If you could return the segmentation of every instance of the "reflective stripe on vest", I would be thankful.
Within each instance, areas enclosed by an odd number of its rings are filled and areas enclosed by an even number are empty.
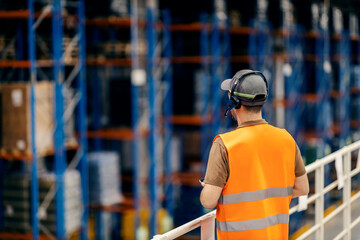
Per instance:
[[[278,187],[276,188],[270,188],[256,191],[252,191],[233,194],[223,195],[220,196],[219,200],[219,204],[232,204],[251,201],[256,201],[274,197],[285,197],[292,196],[293,188],[294,187]]]
[[[277,214],[279,215],[268,216],[270,217],[259,219],[243,221],[227,222],[223,222],[216,220],[217,228],[221,231],[239,231],[254,230],[266,228],[274,225],[281,224],[288,224],[289,220],[289,215],[287,214]]]

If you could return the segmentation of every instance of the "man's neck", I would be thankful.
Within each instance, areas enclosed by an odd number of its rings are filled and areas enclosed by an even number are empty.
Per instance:
[[[246,114],[239,114],[237,118],[238,126],[239,126],[244,123],[249,121],[253,121],[260,120],[262,119],[262,115],[261,112],[257,113],[249,113],[249,112]]]

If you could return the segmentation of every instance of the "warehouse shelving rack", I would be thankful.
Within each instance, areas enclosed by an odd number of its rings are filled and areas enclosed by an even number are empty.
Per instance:
[[[31,137],[32,147],[30,156],[16,155],[9,154],[2,156],[2,161],[1,166],[4,167],[4,161],[6,158],[20,160],[29,160],[31,165],[31,218],[32,234],[12,233],[4,232],[0,233],[0,238],[21,239],[31,239],[48,238],[45,236],[39,236],[39,210],[43,207],[42,203],[39,207],[38,182],[38,153],[35,144],[35,93],[34,86],[37,81],[39,75],[43,78],[50,80],[54,77],[55,85],[55,109],[54,150],[46,154],[54,154],[55,160],[56,187],[52,187],[50,191],[47,195],[49,202],[55,196],[55,202],[57,211],[56,228],[56,238],[61,239],[66,238],[64,212],[64,175],[66,168],[79,168],[82,182],[82,203],[85,208],[82,214],[82,223],[80,231],[82,239],[87,239],[87,173],[87,165],[85,154],[87,150],[85,118],[86,110],[85,71],[85,55],[84,16],[84,4],[82,0],[67,3],[69,8],[76,9],[72,10],[77,18],[77,23],[74,27],[75,34],[69,47],[64,52],[62,48],[63,40],[63,16],[65,7],[60,0],[54,0],[51,4],[44,6],[40,12],[34,12],[34,0],[27,0],[27,10],[0,11],[0,18],[3,19],[23,20],[27,22],[26,27],[28,47],[28,56],[27,60],[2,60],[0,66],[3,68],[12,68],[9,72],[21,69],[29,69],[29,77],[31,85],[30,90],[31,128]],[[35,41],[37,37],[36,29],[45,18],[51,18],[52,24],[52,36],[53,54],[52,59],[44,60],[37,60],[36,53],[36,45]],[[78,145],[76,148],[76,153],[68,167],[66,163],[65,152],[67,148],[64,144],[64,122],[66,118],[73,114],[75,107],[78,135]],[[69,76],[65,75],[64,63],[64,59],[73,49],[74,45],[78,45],[78,56],[76,61],[67,66],[73,67]],[[72,107],[66,109],[67,117],[65,116],[63,90],[65,85],[73,87],[76,93],[71,99]],[[41,69],[45,67],[53,69],[53,77],[47,77]],[[8,75],[6,79],[11,82],[12,78]],[[17,29],[21,34],[21,29]],[[18,41],[22,41],[20,36]],[[22,46],[20,42],[17,46]],[[23,48],[18,51],[22,52]]]
[[[304,40],[304,31],[300,26],[287,24],[274,32],[274,36],[279,39],[281,39],[283,51],[274,55],[275,61],[281,62],[279,72],[276,71],[276,77],[277,79],[279,74],[283,82],[276,82],[276,85],[280,85],[283,88],[279,90],[275,90],[275,96],[273,104],[275,108],[275,111],[280,111],[280,114],[277,113],[276,118],[277,126],[286,128],[289,133],[293,136],[301,150],[305,140],[305,133],[304,135],[305,127],[303,121],[300,120],[303,119],[305,109],[303,105],[304,88],[305,84],[304,63],[304,51],[305,47]]]
[[[104,69],[127,68],[137,71],[144,71],[140,59],[138,51],[139,39],[139,28],[143,29],[144,21],[138,19],[138,14],[137,1],[132,1],[130,7],[131,13],[129,17],[99,17],[85,20],[87,27],[95,32],[94,39],[105,40],[101,35],[97,29],[107,29],[110,31],[117,29],[130,32],[131,52],[131,56],[120,58],[98,58],[88,57],[86,62],[92,73],[87,76],[90,83],[89,87],[92,97],[92,110],[91,114],[92,118],[88,132],[89,142],[92,142],[92,151],[101,151],[104,147],[104,141],[132,141],[132,161],[133,166],[140,166],[140,152],[144,150],[141,144],[142,139],[146,137],[146,130],[143,125],[144,114],[139,109],[141,104],[139,100],[140,95],[144,87],[131,84],[131,114],[131,126],[106,128],[103,127],[101,121],[102,110],[101,105],[102,100],[101,97],[102,88],[101,83],[102,79],[98,74],[104,73]],[[124,201],[118,204],[109,206],[96,205],[90,206],[90,209],[95,211],[96,239],[100,239],[104,233],[104,223],[102,217],[102,212],[117,213],[122,213],[135,210],[135,219],[134,223],[135,229],[139,226],[139,216],[138,211],[140,207],[139,194],[138,186],[142,185],[139,173],[139,167],[133,167],[132,176],[133,181],[132,188],[132,196],[126,193]]]
[[[267,104],[264,105],[263,111],[263,115],[266,120],[271,124],[275,124],[275,109],[273,105],[274,94],[273,83],[274,70],[273,63],[273,52],[272,48],[273,42],[273,31],[270,23],[265,19],[255,19],[249,24],[253,30],[249,36],[249,48],[250,64],[250,68],[262,71],[264,75],[268,81],[268,85],[269,93],[267,99]]]
[[[352,139],[354,142],[360,139],[360,92],[360,65],[359,67],[360,59],[360,42],[359,31],[357,21],[358,23],[358,18],[355,14],[349,17],[354,19],[355,23],[351,24],[350,25],[350,29],[355,29],[350,31],[350,49],[351,77],[350,86],[351,98],[352,104],[350,109],[353,114],[351,115],[350,124]],[[351,23],[351,19],[350,22]]]
[[[172,56],[170,26],[171,21],[169,13],[165,10],[160,12],[153,6],[148,7],[146,11],[146,20],[139,17],[137,1],[132,1],[130,6],[131,18],[99,18],[87,20],[88,26],[105,27],[116,27],[130,30],[131,58],[105,59],[88,59],[87,64],[96,67],[104,67],[108,66],[119,67],[131,67],[131,128],[125,128],[105,129],[100,126],[100,109],[95,109],[92,121],[96,123],[88,133],[90,137],[96,140],[95,148],[101,151],[103,139],[132,141],[132,173],[133,185],[131,198],[125,198],[124,202],[117,206],[93,206],[92,208],[102,211],[119,212],[134,210],[134,229],[135,233],[144,219],[140,220],[140,213],[147,203],[143,197],[140,188],[148,180],[150,217],[149,221],[151,234],[157,233],[157,227],[158,212],[163,198],[160,193],[163,186],[166,194],[164,205],[170,217],[173,218],[173,186],[172,182],[173,176],[171,158],[173,120],[172,107]],[[148,152],[150,166],[148,172],[148,178],[144,178],[140,173],[144,167],[140,160]],[[139,45],[140,35],[147,41],[147,57],[143,58],[139,53]],[[145,149],[143,143],[144,139],[149,139],[149,148]],[[103,231],[101,222],[97,227],[97,232]],[[163,163],[165,167],[163,171],[157,170]],[[95,91],[99,91],[98,87],[91,86]],[[102,221],[98,216],[97,221]],[[145,109],[151,109],[148,113]],[[98,237],[102,234],[96,233]]]
[[[228,101],[228,97],[227,93],[223,92],[220,87],[221,83],[224,79],[231,78],[231,54],[230,31],[229,23],[228,19],[222,20],[215,14],[212,18],[211,47],[211,53],[212,57],[211,64],[211,68],[212,84],[211,88],[212,110],[212,133],[210,137],[213,138],[217,135],[231,128],[231,118],[224,119],[222,110],[227,106]]]
[[[334,33],[331,37],[333,43],[332,62],[334,70],[337,69],[334,74],[333,79],[333,87],[331,93],[332,102],[333,102],[334,116],[333,123],[334,121],[333,130],[333,134],[338,137],[337,143],[334,144],[336,148],[340,148],[351,142],[350,131],[350,62],[350,41],[349,34],[344,30],[340,33]]]
[[[162,22],[160,23],[161,29],[158,28],[159,20],[159,14],[158,9],[150,6],[147,9],[147,18],[146,25],[148,46],[147,63],[147,77],[149,85],[148,95],[148,99],[150,111],[149,116],[149,152],[150,157],[149,178],[150,200],[150,237],[159,232],[158,223],[159,218],[158,214],[161,204],[160,188],[164,188],[165,196],[164,204],[169,215],[172,220],[174,208],[173,206],[172,161],[172,157],[171,146],[173,130],[171,119],[173,113],[172,108],[172,90],[172,74],[171,55],[172,57],[170,26],[171,24],[170,13],[166,10],[162,11]],[[162,175],[165,180],[164,184],[159,184]],[[158,171],[162,169],[162,172]]]
[[[282,51],[275,54],[274,56],[276,63],[276,76],[274,105],[276,113],[276,121],[278,127],[283,127],[292,135],[300,149],[302,149],[305,141],[305,137],[303,133],[305,129],[302,121],[304,112],[304,107],[302,101],[304,90],[304,84],[305,80],[304,75],[304,31],[297,25],[284,22],[283,26],[274,32],[275,41],[279,44],[280,41],[282,46],[277,46],[278,49],[282,49]],[[290,218],[289,233],[290,235],[297,231],[303,227],[305,220],[303,211],[298,213],[294,213]],[[297,200],[292,200],[291,207]]]

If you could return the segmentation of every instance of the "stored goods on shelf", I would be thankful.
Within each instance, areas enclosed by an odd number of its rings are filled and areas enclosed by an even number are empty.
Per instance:
[[[32,146],[31,137],[31,124],[30,83],[26,82],[19,82],[15,83],[4,83],[0,85],[1,105],[1,153],[13,153],[30,154]],[[43,81],[35,83],[35,110],[36,148],[40,156],[53,151],[54,146],[53,142],[54,130],[54,83],[52,82]],[[66,130],[66,143],[70,145],[76,145],[76,141],[74,135],[73,122],[70,117],[70,123]],[[65,102],[69,102],[67,99]]]
[[[122,202],[123,197],[120,191],[120,172],[119,157],[117,153],[113,152],[94,152],[88,154],[89,172],[89,194],[90,204],[111,205]]]

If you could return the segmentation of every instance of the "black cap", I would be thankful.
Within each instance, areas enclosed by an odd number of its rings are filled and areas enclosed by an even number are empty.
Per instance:
[[[233,95],[241,99],[242,104],[248,106],[260,106],[264,104],[268,95],[268,91],[267,80],[261,72],[247,69],[236,72],[232,79],[228,79],[224,80],[221,84],[221,90],[227,90],[231,92],[233,89]],[[236,83],[235,89],[233,88]]]

